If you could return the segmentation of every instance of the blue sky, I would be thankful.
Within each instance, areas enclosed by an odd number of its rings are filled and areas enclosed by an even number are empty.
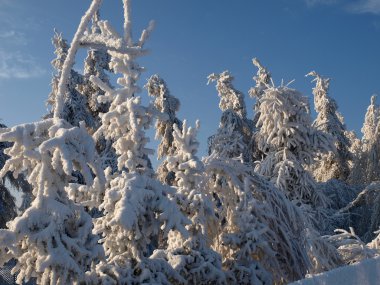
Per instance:
[[[280,84],[282,78],[286,82],[296,79],[292,86],[311,98],[313,84],[304,75],[312,70],[332,78],[330,95],[338,101],[340,111],[344,116],[348,129],[352,129],[359,133],[365,112],[372,94],[380,92],[380,0],[358,0],[352,1],[332,0],[133,0],[134,35],[139,36],[141,30],[153,18],[156,22],[156,28],[146,46],[152,51],[148,56],[140,60],[141,65],[147,67],[147,72],[142,75],[141,86],[151,74],[159,73],[166,81],[173,95],[179,98],[182,105],[179,118],[187,118],[192,126],[197,118],[201,120],[201,154],[205,154],[206,138],[214,132],[218,125],[220,114],[217,95],[214,85],[206,86],[208,74],[228,70],[236,77],[235,86],[245,94],[248,109],[252,109],[253,101],[247,96],[247,91],[253,85],[252,76],[257,72],[250,60],[256,56],[271,72],[276,84]],[[50,62],[54,57],[51,41],[54,28],[63,33],[64,37],[71,40],[82,15],[90,4],[90,0],[0,0],[0,119],[9,126],[37,120],[46,113],[45,101],[49,93],[52,70]],[[109,19],[119,30],[122,26],[122,1],[104,0],[101,12],[102,19]],[[78,64],[83,56],[83,51],[78,58]]]

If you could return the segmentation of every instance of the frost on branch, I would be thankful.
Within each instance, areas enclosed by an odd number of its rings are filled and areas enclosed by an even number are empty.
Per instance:
[[[331,135],[334,140],[335,149],[325,154],[319,154],[316,164],[312,166],[312,171],[314,176],[317,181],[325,182],[333,178],[347,181],[350,171],[349,163],[352,159],[350,151],[350,141],[347,136],[346,128],[344,124],[342,115],[337,111],[338,107],[334,99],[328,96],[330,80],[329,78],[324,78],[315,72],[313,71],[306,75],[315,77],[316,86],[313,89],[315,109],[318,115],[316,119],[313,123],[313,127],[321,131]]]
[[[204,170],[202,162],[197,158],[196,154],[199,144],[196,139],[196,134],[199,127],[199,123],[196,124],[196,128],[187,127],[185,120],[181,129],[176,125],[174,125],[173,140],[173,147],[177,150],[173,154],[168,156],[166,160],[166,165],[168,170],[174,173],[175,178],[172,185],[176,188],[175,199],[181,210],[192,222],[186,226],[190,236],[186,238],[175,232],[170,232],[167,241],[168,245],[166,249],[156,250],[153,255],[168,260],[169,264],[190,284],[209,284],[215,282],[218,284],[226,284],[225,274],[222,270],[222,264],[220,255],[211,249],[208,240],[208,234],[215,221],[215,217],[211,201],[200,184],[202,175]]]
[[[102,257],[102,248],[97,244],[98,238],[92,234],[92,224],[91,217],[85,212],[83,207],[72,202],[67,196],[65,189],[72,177],[71,175],[74,170],[80,171],[85,178],[87,184],[91,185],[93,181],[93,175],[101,175],[97,168],[94,155],[95,151],[94,143],[84,127],[71,127],[67,122],[57,119],[49,119],[35,123],[21,125],[1,131],[0,140],[13,142],[13,146],[5,152],[10,156],[1,172],[1,176],[11,170],[16,177],[22,170],[27,173],[28,181],[32,186],[35,199],[27,210],[20,216],[8,223],[8,229],[0,231],[0,261],[2,265],[13,257],[17,262],[12,272],[18,272],[17,283],[21,284],[35,276],[39,284],[65,284],[84,281],[84,272],[90,269],[91,263]]]
[[[156,125],[156,132],[155,139],[162,139],[158,147],[158,160],[169,155],[173,155],[176,151],[173,141],[174,140],[173,136],[174,124],[180,129],[182,129],[182,122],[176,117],[176,113],[179,109],[180,103],[178,99],[171,95],[169,90],[164,80],[157,75],[154,75],[149,78],[145,87],[148,91],[149,96],[154,97],[154,105],[156,109],[164,115],[157,118]],[[174,173],[167,170],[167,162],[165,159],[158,168],[157,175],[160,181],[169,185],[172,185],[174,177]]]

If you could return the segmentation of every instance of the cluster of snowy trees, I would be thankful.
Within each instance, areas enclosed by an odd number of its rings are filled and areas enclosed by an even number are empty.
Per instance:
[[[132,37],[130,0],[123,0],[124,18],[123,35],[118,34],[109,22],[100,18],[101,0],[93,0],[70,44],[57,32],[53,39],[56,57],[52,62],[56,72],[52,80],[52,90],[47,101],[52,111],[39,121],[9,128],[1,124],[0,135],[0,229],[0,267],[13,260],[16,264],[13,270],[19,285],[32,279],[39,284],[284,284],[314,274],[380,254],[380,148],[380,110],[373,96],[365,118],[362,140],[346,129],[336,102],[328,95],[330,80],[312,71],[308,75],[314,78],[314,102],[317,118],[312,122],[308,98],[287,85],[275,86],[270,73],[257,59],[252,60],[258,71],[249,95],[256,100],[253,119],[248,117],[243,93],[234,88],[232,75],[227,71],[209,76],[209,83],[215,82],[222,114],[217,132],[209,138],[208,155],[201,159],[197,156],[199,121],[193,126],[176,116],[181,103],[171,94],[165,81],[158,75],[152,76],[144,87],[151,100],[150,104],[144,105],[139,94],[144,91],[138,84],[143,69],[136,60],[147,53],[144,46],[153,28],[151,22],[136,42]],[[149,140],[146,131],[154,125],[159,143],[157,154],[160,164],[155,170],[152,166],[153,150],[146,147]],[[82,75],[73,68],[78,49],[87,49]],[[23,192],[23,206],[17,209],[9,188]]]

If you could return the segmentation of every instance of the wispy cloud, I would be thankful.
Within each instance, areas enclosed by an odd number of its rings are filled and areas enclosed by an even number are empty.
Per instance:
[[[40,67],[34,58],[28,55],[23,54],[17,51],[11,52],[3,50],[0,50],[0,79],[24,79],[38,77],[46,73],[46,71]]]
[[[32,55],[28,48],[28,44],[30,40],[27,36],[31,31],[35,31],[38,27],[38,22],[29,15],[23,5],[18,5],[16,0],[0,0],[0,80],[9,79],[22,79],[38,77],[44,74],[45,70],[41,68],[37,60]]]
[[[356,3],[354,3],[348,6],[349,11],[356,13],[370,13],[380,15],[380,0],[361,0]]]
[[[3,45],[8,45],[6,46],[13,45],[26,45],[28,41],[24,33],[18,31],[12,30],[4,31],[0,30],[0,40],[1,40]]]

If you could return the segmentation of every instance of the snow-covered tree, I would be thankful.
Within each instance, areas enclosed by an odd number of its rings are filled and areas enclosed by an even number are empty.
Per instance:
[[[72,178],[71,174],[75,170],[81,171],[88,185],[93,184],[93,174],[101,176],[101,171],[97,168],[95,158],[95,145],[83,125],[75,127],[60,119],[47,119],[36,123],[21,125],[1,131],[0,140],[12,142],[13,146],[6,150],[6,154],[10,156],[0,173],[3,177],[9,170],[16,176],[23,171],[27,173],[28,182],[32,185],[35,198],[30,207],[21,215],[7,224],[8,228],[0,231],[0,263],[3,264],[13,257],[17,262],[12,272],[18,272],[17,283],[22,284],[23,280],[27,281],[34,276],[39,284],[65,284],[84,281],[85,271],[89,270],[92,262],[102,257],[102,248],[97,244],[98,239],[92,232],[92,224],[91,217],[85,212],[83,207],[74,203],[67,196],[65,189]]]
[[[147,89],[149,96],[154,97],[154,105],[159,112],[165,114],[166,118],[158,117],[156,123],[156,132],[155,139],[161,139],[157,154],[159,159],[172,155],[177,151],[173,144],[174,138],[173,136],[174,124],[180,129],[182,128],[182,122],[176,117],[176,113],[179,109],[180,103],[178,99],[171,95],[165,81],[157,75],[154,75],[149,78],[145,88]],[[175,180],[174,173],[168,170],[167,165],[167,160],[163,160],[156,173],[160,181],[169,185],[172,185],[174,178]]]
[[[372,182],[380,180],[380,135],[379,112],[379,108],[376,103],[376,97],[375,95],[371,97],[371,103],[367,109],[363,126],[361,130],[363,135],[361,142],[358,148],[355,152],[355,157],[353,170],[350,179],[352,183],[369,185]]]
[[[284,194],[278,191],[272,184],[253,172],[251,166],[243,163],[237,158],[232,159],[221,156],[214,151],[205,161],[205,182],[210,192],[215,197],[216,209],[219,222],[211,234],[213,238],[213,248],[223,256],[223,267],[231,284],[281,284],[302,278],[312,267],[308,254],[307,243],[305,237],[303,219],[298,208],[288,201]],[[295,220],[299,221],[297,223],[291,222]]]
[[[204,183],[209,195],[213,197],[219,222],[210,234],[213,240],[213,248],[222,255],[224,268],[227,272],[229,282],[237,284],[276,283],[287,282],[301,278],[307,272],[315,272],[332,268],[338,262],[336,252],[318,238],[317,234],[312,230],[311,226],[298,207],[289,201],[284,194],[277,189],[263,177],[254,172],[251,164],[245,163],[242,154],[242,150],[248,148],[238,129],[242,119],[229,108],[222,114],[225,118],[220,125],[213,141],[214,146],[211,153],[204,161],[205,166]],[[328,258],[321,255],[322,250]],[[311,257],[314,252],[318,257]],[[297,224],[293,223],[294,220],[298,220]]]
[[[100,206],[105,215],[95,220],[95,232],[102,235],[102,241],[108,261],[98,264],[88,277],[92,283],[111,284],[150,283],[169,284],[170,278],[182,280],[180,276],[176,276],[175,272],[165,260],[150,257],[161,230],[166,236],[170,230],[178,230],[184,236],[188,236],[184,226],[189,222],[180,212],[175,202],[169,199],[174,193],[172,188],[163,185],[155,179],[150,165],[148,156],[154,152],[145,146],[149,140],[146,136],[144,130],[150,127],[155,115],[161,115],[151,104],[147,107],[142,106],[141,99],[137,95],[141,90],[137,83],[143,68],[137,64],[136,59],[145,54],[144,44],[153,26],[145,30],[137,43],[133,42],[131,35],[130,1],[124,0],[124,36],[119,36],[106,21],[98,21],[101,30],[99,34],[88,30],[81,38],[82,45],[90,46],[94,45],[104,47],[110,56],[110,69],[116,74],[121,74],[117,81],[121,88],[112,88],[95,76],[90,77],[91,82],[104,91],[104,95],[98,97],[99,102],[110,104],[108,112],[100,114],[101,125],[94,135],[97,139],[101,134],[107,139],[113,141],[113,146],[118,157],[118,173],[109,176],[103,202]]]
[[[155,251],[154,256],[157,257],[165,258],[182,277],[190,284],[226,284],[225,274],[222,270],[222,264],[220,255],[211,249],[208,240],[209,227],[215,222],[215,217],[213,207],[211,201],[204,192],[200,184],[204,168],[202,162],[197,158],[196,154],[199,144],[196,139],[196,132],[199,126],[197,121],[196,129],[187,126],[185,120],[181,129],[176,125],[174,125],[173,140],[173,145],[176,149],[175,153],[166,158],[168,170],[174,173],[175,177],[173,184],[176,189],[176,200],[182,212],[191,220],[191,224],[186,226],[189,233],[189,238],[184,238],[176,232],[170,232],[168,239],[168,244],[167,248]]]
[[[367,145],[374,141],[374,137],[379,120],[379,108],[377,104],[376,105],[376,100],[377,96],[373,95],[370,100],[370,104],[367,109],[367,111],[365,115],[364,123],[362,128],[361,131],[363,135],[362,139],[365,145]],[[368,149],[368,147],[364,147],[364,149]]]
[[[299,92],[286,86],[267,88],[260,99],[259,106],[260,115],[257,125],[260,128],[256,135],[256,140],[258,148],[265,154],[263,161],[259,162],[255,168],[258,173],[267,177],[291,200],[298,204],[308,208],[313,211],[327,206],[328,202],[323,193],[317,190],[315,182],[313,178],[307,170],[306,172],[305,165],[312,164],[316,153],[331,149],[331,143],[329,137],[322,132],[312,127],[307,98],[302,96]]]
[[[99,113],[106,113],[109,107],[109,103],[103,103],[98,101],[98,96],[104,95],[104,91],[90,81],[92,75],[101,79],[104,84],[111,86],[106,71],[110,71],[109,64],[110,57],[105,48],[100,46],[98,47],[92,47],[87,51],[87,56],[84,62],[84,72],[81,74],[72,69],[69,75],[63,113],[63,118],[75,126],[79,126],[79,122],[84,121],[87,127],[92,133],[96,131],[100,124],[100,120]],[[53,43],[56,49],[55,51],[56,57],[51,63],[57,72],[52,81],[52,91],[49,96],[47,104],[51,106],[51,114],[47,116],[52,116],[55,107],[59,81],[63,65],[69,49],[69,45],[61,34],[56,33],[53,39]],[[102,164],[104,169],[109,166],[115,171],[117,170],[116,161],[116,156],[112,147],[113,143],[100,136],[96,142],[96,146],[101,158]],[[98,10],[92,17],[91,33],[100,34],[101,30],[99,25],[100,18]]]
[[[255,115],[254,116],[253,123],[254,127],[256,127],[258,119],[259,119],[260,115],[259,109],[260,99],[264,93],[264,90],[268,88],[272,85],[273,85],[271,75],[269,71],[263,66],[257,58],[253,58],[252,63],[253,61],[253,65],[257,67],[258,69],[256,76],[253,77],[253,79],[256,83],[255,87],[253,87],[249,90],[249,94],[251,97],[256,99],[256,102],[254,106]]]
[[[229,157],[237,157],[241,155],[245,162],[250,162],[253,160],[251,147],[252,143],[252,139],[253,125],[252,121],[247,118],[246,106],[244,100],[244,94],[234,88],[232,82],[234,78],[228,71],[225,71],[220,74],[212,74],[208,76],[208,83],[216,81],[216,88],[218,92],[218,96],[220,97],[219,107],[223,112],[220,123],[218,134],[210,137],[208,142],[209,154],[213,152],[216,147],[224,148],[224,151],[229,152]],[[232,137],[224,137],[222,134],[227,128],[234,128]],[[242,139],[243,144],[236,144]]]
[[[312,70],[307,76],[313,76],[316,83],[316,85],[313,89],[315,109],[317,113],[317,118],[313,123],[313,127],[332,136],[334,140],[335,149],[324,154],[320,154],[316,164],[312,166],[312,171],[314,176],[317,181],[325,182],[333,178],[338,179],[343,181],[347,181],[350,171],[349,163],[352,158],[350,151],[350,141],[347,136],[346,128],[344,124],[342,115],[338,111],[338,106],[335,100],[328,95],[330,80],[329,78],[324,78]]]
[[[72,68],[65,84],[67,85],[66,90],[67,91],[64,95],[64,106],[62,114],[64,119],[74,126],[79,126],[79,122],[84,121],[89,128],[95,128],[96,124],[94,117],[92,117],[87,104],[87,99],[78,90],[78,86],[84,84],[84,77]],[[51,106],[51,113],[46,117],[51,117],[55,112],[58,88],[63,66],[69,50],[69,45],[66,40],[61,36],[63,35],[56,32],[52,40],[55,47],[56,58],[52,62],[53,67],[55,68],[56,72],[52,80],[52,90],[46,103]]]

